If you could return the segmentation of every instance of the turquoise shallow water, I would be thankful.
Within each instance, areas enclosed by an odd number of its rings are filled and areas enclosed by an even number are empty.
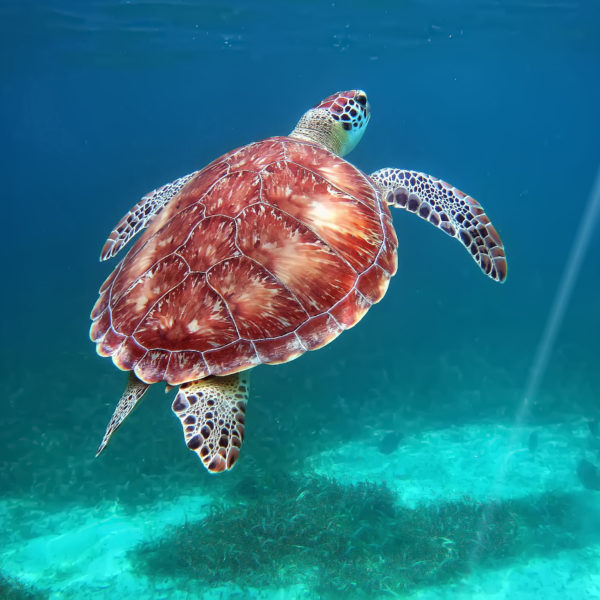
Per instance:
[[[600,521],[593,469],[600,467],[598,356],[600,241],[595,225],[539,385],[525,413],[522,403],[546,324],[582,219],[600,160],[600,40],[600,9],[595,2],[444,2],[433,0],[395,3],[273,2],[4,2],[0,7],[0,114],[4,258],[0,361],[3,417],[0,421],[0,570],[4,597],[93,598],[309,598],[413,596],[419,598],[600,598]],[[406,212],[393,212],[399,240],[399,269],[385,298],[355,327],[326,348],[286,365],[255,369],[243,455],[232,473],[211,478],[184,445],[167,396],[156,385],[99,459],[92,458],[126,379],[88,342],[89,312],[110,266],[97,260],[103,240],[121,215],[147,191],[201,167],[229,149],[257,139],[288,133],[306,109],[335,90],[361,87],[368,92],[373,114],[363,141],[348,158],[367,173],[387,165],[422,170],[448,180],[483,203],[507,247],[509,278],[502,287],[484,278],[460,246]]]

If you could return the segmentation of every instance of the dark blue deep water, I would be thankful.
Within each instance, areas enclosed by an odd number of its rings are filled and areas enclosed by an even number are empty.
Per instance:
[[[118,0],[61,1],[3,0],[0,4],[0,164],[3,240],[0,367],[0,598],[461,598],[600,598],[600,218],[594,221],[593,186],[600,163],[600,3],[590,0],[421,0],[390,2]],[[287,135],[303,112],[334,91],[355,88],[367,90],[373,115],[364,139],[348,159],[367,173],[388,166],[424,171],[445,179],[481,201],[505,243],[510,273],[502,286],[483,276],[459,244],[405,211],[392,211],[399,240],[399,269],[385,298],[354,328],[327,347],[286,365],[255,369],[243,452],[233,472],[211,477],[185,445],[161,384],[154,387],[98,460],[93,456],[127,377],[98,355],[88,338],[89,312],[112,265],[98,262],[100,248],[115,223],[144,193],[201,167],[231,148],[273,135]]]

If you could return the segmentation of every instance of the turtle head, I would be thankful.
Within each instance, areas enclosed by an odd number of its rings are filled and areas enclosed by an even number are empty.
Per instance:
[[[320,145],[340,156],[348,154],[359,142],[365,130],[370,118],[370,106],[365,92],[361,90],[352,90],[337,93],[327,97],[304,114],[289,137],[310,141]]]

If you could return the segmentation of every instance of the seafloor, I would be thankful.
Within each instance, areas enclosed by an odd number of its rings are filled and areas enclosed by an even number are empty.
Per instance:
[[[162,392],[156,389],[116,435],[111,445],[100,459],[91,458],[102,431],[91,432],[84,424],[100,411],[110,414],[108,402],[85,403],[81,430],[74,433],[57,423],[28,446],[16,442],[6,450],[22,454],[11,476],[11,492],[0,502],[1,562],[8,598],[286,598],[476,598],[511,599],[600,597],[600,513],[597,491],[585,488],[576,471],[582,458],[594,463],[600,444],[594,422],[585,407],[556,401],[552,413],[532,411],[521,426],[513,422],[519,394],[513,389],[514,404],[485,404],[477,391],[449,389],[443,402],[439,383],[427,394],[413,394],[400,386],[397,371],[376,367],[376,351],[365,374],[373,373],[378,384],[370,386],[368,374],[350,382],[343,369],[353,370],[362,358],[360,348],[336,358],[333,346],[287,366],[259,368],[254,377],[254,403],[249,405],[248,436],[239,463],[229,476],[209,476],[180,440],[179,427]],[[330,406],[320,404],[329,392],[324,386],[340,376],[339,399]],[[446,357],[447,380],[453,382],[452,359]],[[330,363],[318,373],[308,374],[324,360]],[[289,381],[303,382],[285,394]],[[107,385],[117,392],[121,377]],[[11,391],[13,402],[19,400],[19,388]],[[510,398],[509,387],[496,392]],[[355,396],[367,392],[361,404]]]

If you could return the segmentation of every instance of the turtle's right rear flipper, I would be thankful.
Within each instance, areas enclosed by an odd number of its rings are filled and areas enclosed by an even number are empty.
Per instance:
[[[210,472],[215,473],[231,469],[238,458],[244,436],[245,424],[245,414],[249,391],[249,373],[247,371],[226,376],[212,376],[182,385],[171,407],[181,422],[187,447],[199,456],[205,466]]]

